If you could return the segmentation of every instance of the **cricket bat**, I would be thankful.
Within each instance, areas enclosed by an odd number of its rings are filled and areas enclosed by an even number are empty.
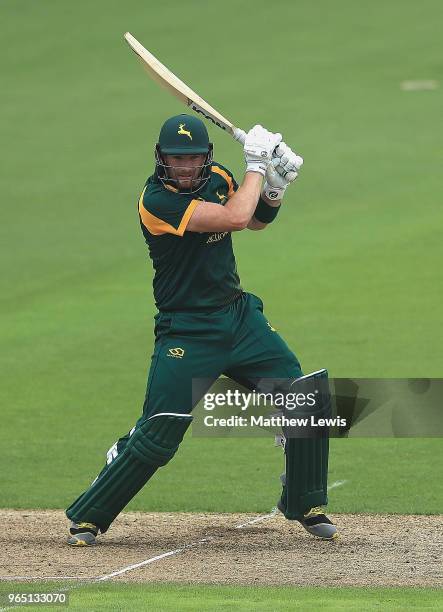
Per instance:
[[[125,40],[141,61],[145,69],[151,77],[153,79],[189,107],[220,128],[226,131],[243,144],[245,138],[235,134],[236,127],[227,119],[204,100],[174,74],[165,66],[138,41],[128,31],[124,35]]]

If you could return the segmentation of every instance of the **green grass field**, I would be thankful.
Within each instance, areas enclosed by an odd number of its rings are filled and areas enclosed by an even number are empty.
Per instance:
[[[298,355],[305,371],[326,367],[334,377],[441,377],[443,371],[441,309],[443,293],[440,273],[443,183],[441,23],[443,8],[439,0],[393,0],[365,5],[348,0],[257,2],[253,6],[227,0],[222,5],[172,1],[156,6],[138,0],[78,2],[3,0],[0,6],[2,28],[0,133],[2,142],[0,192],[2,197],[0,330],[2,339],[1,444],[8,469],[0,471],[1,507],[64,508],[89,483],[100,468],[109,445],[133,426],[141,408],[153,342],[151,268],[138,224],[135,201],[153,166],[153,147],[163,120],[185,109],[147,77],[122,40],[128,29],[186,82],[236,124],[247,129],[257,122],[277,131],[306,159],[301,178],[289,191],[277,223],[264,232],[241,232],[235,236],[236,257],[244,288],[264,298],[267,316]],[[188,436],[177,458],[130,504],[129,510],[268,511],[278,495],[282,456],[269,440],[207,440]],[[439,439],[333,440],[330,479],[347,481],[330,493],[332,512],[440,513],[443,495],[433,484],[433,477],[443,466]],[[363,596],[365,610],[380,605],[371,593],[279,590],[261,591],[252,605],[249,592],[231,591],[237,609],[293,609],[306,596],[306,606],[346,606]],[[210,125],[216,159],[242,177],[242,148]],[[434,593],[391,591],[392,607],[402,608],[404,601],[433,605]],[[403,91],[404,80],[436,80],[436,90]],[[224,609],[217,590],[196,591],[210,609]],[[144,589],[125,590],[136,606]],[[155,597],[165,597],[160,586]]]
[[[156,609],[166,612],[179,610],[190,611],[198,610],[227,612],[234,609],[246,612],[253,610],[265,611],[272,610],[312,610],[325,609],[329,611],[365,609],[363,610],[403,610],[407,609],[422,610],[441,610],[442,598],[440,591],[431,589],[399,589],[393,588],[343,589],[272,587],[246,587],[188,586],[178,585],[106,584],[81,586],[66,592],[69,596],[69,608],[39,605],[38,609],[43,611],[66,610],[129,610],[139,611]],[[4,603],[8,593],[12,592],[31,593],[56,592],[61,590],[59,585],[48,583],[31,588],[29,584],[0,584],[1,603]]]

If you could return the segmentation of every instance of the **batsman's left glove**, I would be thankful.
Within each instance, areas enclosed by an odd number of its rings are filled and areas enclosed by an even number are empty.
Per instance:
[[[266,171],[266,180],[264,184],[262,193],[270,200],[282,200],[287,187],[291,183],[296,180],[299,171],[303,163],[303,158],[295,153],[285,143],[281,143],[275,151],[271,162]]]

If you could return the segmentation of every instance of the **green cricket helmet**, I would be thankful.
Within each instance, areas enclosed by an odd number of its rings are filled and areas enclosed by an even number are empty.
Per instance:
[[[181,114],[172,117],[165,121],[160,131],[158,142],[155,149],[156,168],[155,172],[157,177],[164,185],[168,184],[172,186],[176,183],[176,179],[171,178],[168,173],[169,166],[165,164],[163,155],[188,155],[205,154],[206,156],[199,175],[193,182],[190,190],[186,190],[187,193],[193,193],[199,190],[206,184],[210,177],[210,170],[213,158],[213,145],[209,141],[209,137],[205,124],[198,118],[194,116],[185,114]]]

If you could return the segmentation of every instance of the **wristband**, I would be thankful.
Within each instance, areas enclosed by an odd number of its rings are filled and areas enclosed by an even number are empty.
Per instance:
[[[287,185],[283,187],[273,187],[265,181],[262,192],[268,199],[276,201],[277,200],[282,200],[286,189]]]
[[[275,206],[271,206],[267,203],[261,198],[260,198],[254,213],[254,217],[260,222],[268,224],[272,222],[276,217],[280,209],[280,206],[276,207]]]

